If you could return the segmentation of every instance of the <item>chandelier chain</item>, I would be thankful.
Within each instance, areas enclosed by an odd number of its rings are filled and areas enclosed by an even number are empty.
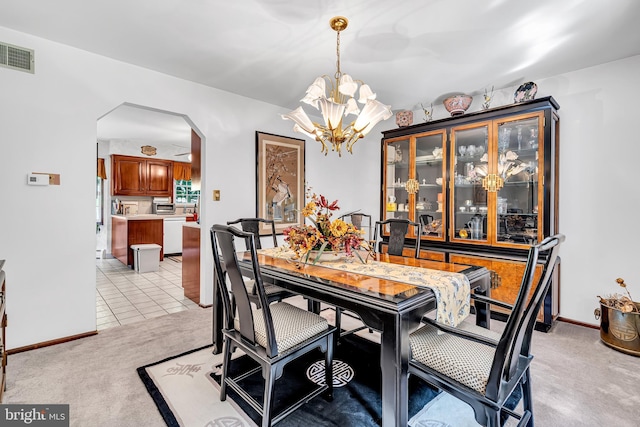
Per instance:
[[[340,31],[337,31],[336,55],[337,58],[336,63],[337,70],[335,76],[336,80],[339,80],[341,76],[340,61]]]

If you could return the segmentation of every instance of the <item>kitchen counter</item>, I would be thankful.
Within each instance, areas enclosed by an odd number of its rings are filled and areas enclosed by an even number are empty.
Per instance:
[[[193,214],[188,214],[175,214],[169,215],[165,214],[159,215],[161,214],[146,214],[124,215],[112,215],[112,217],[117,218],[121,218],[127,220],[151,220],[155,219],[176,218],[186,218],[188,219],[193,217]]]
[[[163,246],[164,221],[163,218],[157,215],[136,215],[134,216],[114,215],[111,217],[112,223],[112,234],[111,239],[113,256],[129,267],[134,265],[134,256],[130,245],[141,244],[147,244],[154,243]],[[159,261],[163,259],[164,253],[162,249],[160,250]]]

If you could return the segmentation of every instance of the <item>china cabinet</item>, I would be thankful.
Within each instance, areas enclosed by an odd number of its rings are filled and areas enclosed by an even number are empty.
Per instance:
[[[558,231],[558,180],[559,106],[552,96],[382,132],[382,177],[381,218],[405,218],[422,223],[422,236],[408,235],[409,239],[419,238],[425,255],[433,259],[481,265],[493,269],[493,294],[496,298],[510,303],[514,301],[522,275],[515,274],[530,246]],[[551,294],[539,319],[544,329],[549,327],[557,311],[557,298]],[[557,291],[558,284],[554,283],[553,290]]]

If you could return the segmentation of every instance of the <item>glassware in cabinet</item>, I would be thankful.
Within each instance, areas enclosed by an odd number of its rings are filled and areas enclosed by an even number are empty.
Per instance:
[[[534,114],[522,115],[499,121],[494,124],[495,131],[498,135],[498,146],[495,169],[503,184],[496,192],[495,244],[499,246],[528,245],[536,244],[541,237],[542,229],[542,218],[538,213],[544,200],[542,192],[543,188],[539,183],[543,181],[544,159],[543,144],[540,143],[540,137],[543,133],[544,116],[542,112]]]
[[[409,138],[396,141],[385,145],[386,170],[385,171],[385,200],[386,205],[384,219],[397,218],[409,218],[409,208],[408,204],[409,194],[406,188],[406,184],[410,177],[409,163],[410,155],[410,149]]]
[[[489,121],[470,125],[462,126],[451,129],[450,182],[451,193],[450,202],[450,240],[468,243],[487,243],[490,238],[488,225],[489,209],[489,199],[487,190],[483,186],[483,179],[490,171],[489,160],[489,139],[491,130]]]
[[[418,183],[418,188],[415,197],[415,208],[413,220],[422,224],[422,238],[433,240],[445,240],[446,218],[444,212],[444,194],[446,194],[446,184],[445,180],[446,174],[446,133],[441,131],[415,135],[415,173],[414,177]]]

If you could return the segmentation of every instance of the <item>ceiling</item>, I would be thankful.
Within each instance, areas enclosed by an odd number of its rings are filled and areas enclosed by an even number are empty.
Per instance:
[[[247,0],[228,2],[209,0],[113,0],[102,2],[79,0],[0,0],[0,26],[31,34],[136,65],[287,108],[296,109],[306,89],[316,76],[335,74],[336,38],[328,23],[331,16],[342,15],[349,19],[349,26],[341,35],[341,70],[368,83],[383,103],[391,105],[393,110],[419,109],[421,103],[438,103],[453,93],[480,94],[492,86],[498,89],[640,54],[640,2],[636,0],[535,0],[406,0],[399,2],[384,0]]]

